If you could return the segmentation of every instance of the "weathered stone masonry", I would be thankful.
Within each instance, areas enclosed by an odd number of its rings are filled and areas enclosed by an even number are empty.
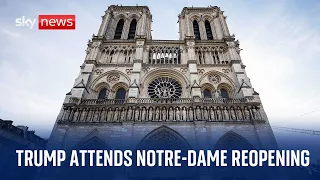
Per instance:
[[[58,116],[49,141],[49,146],[64,148],[76,148],[85,144],[93,138],[101,140],[109,147],[117,147],[129,142],[134,146],[138,146],[145,137],[157,137],[157,133],[176,138],[184,138],[191,147],[199,147],[207,145],[214,147],[226,139],[234,138],[238,141],[243,141],[255,148],[276,146],[274,136],[258,94],[254,89],[245,71],[245,67],[240,56],[239,41],[230,33],[226,23],[226,19],[219,7],[213,6],[205,8],[185,7],[179,15],[179,40],[152,40],[151,29],[152,16],[147,6],[116,6],[112,5],[105,11],[99,31],[88,43],[87,53],[79,74],[71,90],[66,96],[63,106]]]

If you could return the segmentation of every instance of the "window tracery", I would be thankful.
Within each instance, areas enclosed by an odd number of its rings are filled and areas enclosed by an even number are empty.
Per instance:
[[[132,63],[135,53],[135,46],[127,45],[129,46],[105,46],[101,52],[100,58],[100,62],[103,63],[110,64],[123,63],[127,64],[128,63]]]
[[[211,46],[197,46],[196,48],[195,46],[195,51],[198,65],[199,64],[228,64],[228,62],[224,54],[225,51],[223,47]]]
[[[172,78],[168,77],[159,77],[151,82],[149,85],[148,89],[148,93],[151,98],[177,98],[181,97],[182,91],[182,87],[180,83],[176,80]]]
[[[180,48],[177,46],[151,46],[149,52],[149,64],[180,64],[181,62],[181,55]]]
[[[213,83],[216,84],[217,84],[221,81],[221,77],[217,74],[209,74],[208,76],[208,80]]]

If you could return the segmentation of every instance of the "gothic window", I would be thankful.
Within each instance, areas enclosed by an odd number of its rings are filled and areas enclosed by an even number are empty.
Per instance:
[[[115,100],[117,101],[114,101],[118,104],[123,104],[125,99],[126,99],[126,90],[123,88],[119,88],[116,93]]]
[[[124,20],[122,19],[121,18],[117,24],[116,31],[115,32],[114,39],[121,39],[122,32],[124,24]]]
[[[151,82],[149,85],[148,89],[148,93],[151,98],[178,98],[181,96],[182,92],[182,88],[179,82],[172,78],[168,77],[159,77]]]
[[[213,37],[211,28],[210,24],[208,20],[205,21],[205,27],[208,41],[209,40],[213,40]]]
[[[175,46],[171,47],[172,46],[151,46],[150,50],[149,51],[149,63],[152,64],[180,64],[181,62],[181,55],[180,48]]]
[[[134,39],[135,37],[136,27],[137,23],[136,19],[133,19],[130,24],[129,33],[128,35],[128,39]]]
[[[99,92],[98,99],[106,99],[108,96],[109,90],[106,88],[104,88]]]
[[[123,88],[119,88],[116,93],[115,99],[117,100],[121,100],[125,99],[126,95],[126,90]]]
[[[112,63],[112,59],[113,57],[114,51],[112,50],[109,56],[110,56],[110,63]]]
[[[212,98],[212,95],[209,89],[204,89],[203,92],[203,97],[206,98]]]
[[[193,28],[196,41],[197,40],[201,40],[200,36],[200,32],[198,23],[195,19],[193,22]]]
[[[221,97],[224,98],[228,99],[229,97],[227,90],[223,89],[220,89]]]

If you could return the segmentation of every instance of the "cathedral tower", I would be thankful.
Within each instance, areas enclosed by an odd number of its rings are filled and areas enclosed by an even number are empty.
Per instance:
[[[170,141],[170,144],[185,145],[195,148],[207,146],[215,147],[221,145],[225,142],[241,143],[254,148],[264,148],[275,147],[275,139],[258,94],[254,90],[246,73],[240,54],[239,42],[230,34],[225,17],[219,7],[211,6],[205,8],[199,7],[185,7],[179,15],[179,40],[153,40],[151,34],[151,28],[152,16],[147,6],[117,6],[111,5],[102,17],[102,22],[98,32],[88,43],[87,53],[77,78],[71,90],[66,96],[49,141],[49,145],[61,148],[79,148],[94,140],[108,147],[115,147],[129,143],[134,146]]]

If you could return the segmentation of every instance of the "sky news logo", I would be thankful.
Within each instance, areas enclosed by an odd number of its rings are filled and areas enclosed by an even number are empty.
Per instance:
[[[75,30],[76,24],[75,17],[76,19],[75,15],[39,15],[38,18],[38,29],[41,30]],[[28,18],[24,16],[20,17],[22,18],[18,18],[15,20],[17,28],[18,27],[27,27],[31,29],[33,29],[37,21],[37,19],[35,18]]]

